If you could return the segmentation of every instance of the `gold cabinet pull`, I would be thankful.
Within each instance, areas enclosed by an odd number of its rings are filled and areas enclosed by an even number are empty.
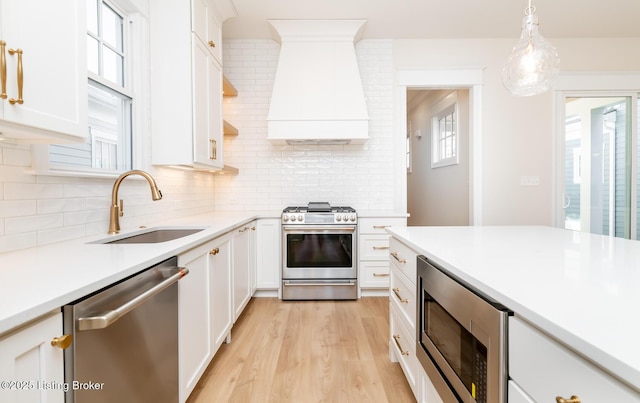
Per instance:
[[[389,273],[375,273],[374,271],[373,276],[376,277],[389,277]]]
[[[410,353],[406,350],[403,350],[402,346],[400,344],[400,340],[399,342],[400,336],[401,335],[393,335],[394,340],[396,344],[402,355],[408,356],[409,354]]]
[[[10,55],[18,54],[17,73],[18,95],[18,99],[10,98],[9,101],[12,104],[23,104],[23,78],[24,80],[23,71],[23,59],[22,57],[23,53],[22,49],[7,49]]]
[[[389,249],[389,246],[373,246],[373,249],[376,250],[385,250]]]
[[[68,334],[66,334],[59,337],[54,337],[51,341],[51,345],[59,348],[64,349],[68,348],[71,344],[72,340],[72,336]]]
[[[209,39],[208,43],[210,47],[215,48],[215,46],[216,46],[214,41],[210,40]]]
[[[216,140],[212,139],[208,140],[210,141],[211,148],[210,157],[211,160],[216,160],[217,158],[217,144]]]
[[[251,229],[252,231],[256,231],[256,227],[254,226],[252,226]]]
[[[6,46],[6,42],[0,39],[0,72],[1,90],[0,99],[6,99],[7,97],[6,91],[7,71],[6,50],[5,52]]]
[[[390,225],[374,225],[373,228],[376,229],[384,229],[392,226]]]
[[[556,397],[556,402],[559,403],[581,403],[581,401],[578,396],[572,395],[569,399],[565,399],[559,396]]]
[[[241,233],[246,231],[251,227],[246,226],[238,231]]]
[[[406,299],[402,298],[399,292],[400,291],[399,288],[394,288],[392,289],[394,293],[401,303],[408,303],[408,299]]]
[[[219,248],[215,248],[209,251],[209,253],[210,255],[214,256],[218,254],[219,252]]]
[[[399,259],[398,252],[391,252],[390,255],[396,259],[399,263],[406,264],[406,259],[402,259],[400,257]]]

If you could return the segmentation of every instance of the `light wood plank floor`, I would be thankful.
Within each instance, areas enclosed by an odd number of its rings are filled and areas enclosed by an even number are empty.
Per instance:
[[[253,298],[232,329],[232,342],[221,347],[190,397],[187,403],[222,402],[332,402],[395,402],[415,402],[410,388],[398,363],[390,363],[388,351],[389,330],[388,313],[389,300],[385,297],[369,297],[354,301],[316,301],[284,302],[274,298]]]

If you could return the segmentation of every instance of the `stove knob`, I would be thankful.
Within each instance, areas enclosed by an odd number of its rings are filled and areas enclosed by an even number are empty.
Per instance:
[[[283,215],[283,221],[285,222],[289,221],[289,216],[287,215]]]
[[[342,221],[342,218],[338,213],[335,217],[336,221],[338,222]]]
[[[298,215],[297,219],[299,219],[297,220],[301,222],[303,221],[303,217],[302,215]]]
[[[356,217],[357,216],[353,215],[351,216],[350,217],[350,221],[354,222],[356,221]]]

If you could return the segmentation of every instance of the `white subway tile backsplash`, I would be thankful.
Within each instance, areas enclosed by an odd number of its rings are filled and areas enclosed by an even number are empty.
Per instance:
[[[5,233],[8,235],[33,232],[44,229],[58,228],[63,226],[63,214],[47,214],[45,215],[38,215],[21,217],[7,218],[5,220]]]
[[[86,226],[83,224],[81,225],[60,227],[52,229],[49,229],[38,231],[37,235],[38,245],[44,245],[63,241],[70,240],[82,237],[86,235]],[[105,233],[106,236],[106,230]]]
[[[63,199],[42,199],[37,201],[38,207],[38,214],[42,214],[61,213],[72,211],[78,211],[83,210],[87,208],[87,199],[81,198],[65,198]]]
[[[31,232],[29,233],[24,233],[12,235],[8,235],[4,234],[0,239],[0,253],[8,252],[16,250],[24,249],[34,247],[38,245],[37,240],[37,232]]]
[[[0,200],[0,217],[14,217],[34,215],[37,214],[37,204],[35,200]]]
[[[4,190],[5,192],[4,196],[5,200],[30,200],[60,198],[64,196],[62,185],[52,184],[26,183],[4,183]]]

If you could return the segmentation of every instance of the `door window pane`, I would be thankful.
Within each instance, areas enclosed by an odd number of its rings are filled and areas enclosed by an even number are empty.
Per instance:
[[[631,172],[630,149],[631,129],[629,116],[631,100],[629,97],[567,98],[566,107],[565,134],[565,178],[564,201],[565,228],[606,235],[630,238],[630,210]]]

